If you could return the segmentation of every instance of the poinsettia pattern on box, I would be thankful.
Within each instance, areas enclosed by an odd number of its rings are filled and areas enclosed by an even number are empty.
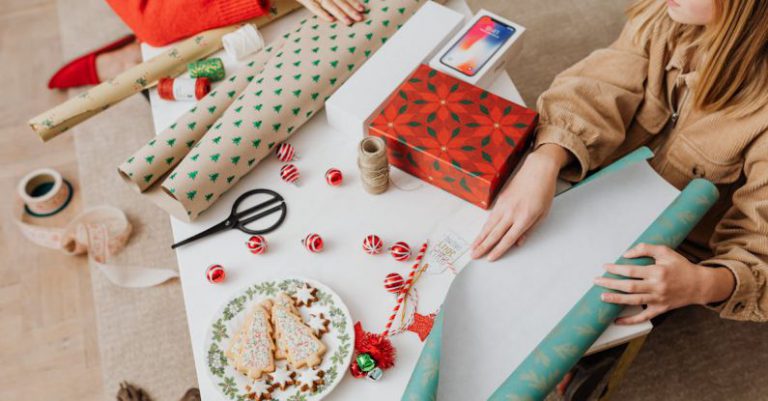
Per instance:
[[[432,69],[422,64],[392,95],[381,112],[371,123],[370,134],[383,137],[387,141],[390,163],[397,167],[483,208],[489,208],[493,199],[526,147],[535,127],[538,116],[536,112],[494,95],[482,89]]]

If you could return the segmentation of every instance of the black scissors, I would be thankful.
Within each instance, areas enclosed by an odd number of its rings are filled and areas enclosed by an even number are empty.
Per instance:
[[[232,207],[232,211],[227,219],[193,236],[172,245],[171,248],[174,249],[178,247],[226,229],[237,229],[251,235],[265,234],[273,231],[279,227],[284,221],[287,213],[287,205],[281,195],[274,191],[267,189],[255,189],[246,192],[237,198]],[[250,229],[245,226],[274,213],[280,213],[278,220],[269,227],[261,229]],[[271,195],[271,198],[256,205],[239,212],[238,207],[247,197],[262,194]],[[266,210],[262,210],[276,204],[277,205]]]

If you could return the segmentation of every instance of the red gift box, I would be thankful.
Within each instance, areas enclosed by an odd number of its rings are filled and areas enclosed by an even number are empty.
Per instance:
[[[492,94],[482,89],[435,70],[426,65],[421,65],[393,94],[384,106],[383,111],[370,123],[369,134],[384,138],[387,143],[389,162],[396,167],[485,209],[489,208],[495,196],[522,155],[531,137],[538,119],[536,112]]]

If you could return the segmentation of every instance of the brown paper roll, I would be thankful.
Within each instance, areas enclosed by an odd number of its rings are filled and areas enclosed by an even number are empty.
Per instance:
[[[162,183],[162,188],[178,203],[182,205],[190,219],[194,219],[244,176],[278,144],[289,137],[323,106],[327,98],[423,4],[426,0],[389,0],[368,2],[369,11],[365,21],[348,26],[338,23],[326,23],[315,17],[303,20],[284,36],[285,46],[267,62],[264,69],[244,91],[244,96],[235,100],[221,118]]]
[[[207,56],[222,48],[221,37],[239,28],[243,23],[235,25],[209,30],[171,46],[166,52],[127,70],[111,80],[100,84],[29,120],[28,124],[43,140],[47,141],[70,128],[126,98],[148,87],[154,86],[159,79],[168,76],[175,76],[185,71],[187,63]],[[269,14],[246,22],[252,23],[258,26],[264,26],[300,7],[296,0],[272,0]]]
[[[245,65],[242,70],[223,81],[212,91],[197,103],[173,124],[164,130],[145,145],[119,166],[118,170],[121,176],[141,192],[145,191],[159,179],[173,169],[225,111],[228,106],[238,97],[247,85],[260,73],[271,56],[282,48],[282,40],[277,43],[269,46],[244,60]]]

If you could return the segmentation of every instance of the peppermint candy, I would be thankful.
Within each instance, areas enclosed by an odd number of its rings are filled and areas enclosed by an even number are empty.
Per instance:
[[[314,253],[318,253],[323,250],[324,244],[322,239],[319,234],[313,233],[309,233],[302,241],[302,242],[306,249]]]
[[[383,241],[377,235],[371,234],[372,235],[367,235],[364,239],[362,247],[364,251],[370,255],[375,255],[381,253],[383,246]]]
[[[281,143],[276,149],[276,154],[278,159],[282,162],[289,162],[294,160],[296,155],[295,152],[295,148],[291,145],[287,143]]]
[[[246,243],[248,248],[252,254],[264,254],[267,250],[267,244],[266,240],[263,236],[259,235],[252,235]]]
[[[225,279],[226,275],[223,266],[215,264],[208,267],[206,271],[206,277],[209,282],[213,284],[222,283]]]
[[[405,283],[403,277],[399,274],[394,272],[387,274],[384,280],[384,287],[388,292],[397,294],[401,292],[403,288]]]
[[[285,182],[292,183],[296,183],[300,176],[299,170],[295,165],[291,164],[287,164],[282,166],[280,172],[281,177]]]
[[[341,185],[343,180],[343,176],[341,171],[336,168],[331,168],[325,173],[326,182],[330,185],[335,187]]]
[[[393,246],[389,248],[391,254],[395,260],[400,261],[406,261],[410,258],[411,254],[411,248],[407,243],[400,241],[401,242],[396,242]]]

